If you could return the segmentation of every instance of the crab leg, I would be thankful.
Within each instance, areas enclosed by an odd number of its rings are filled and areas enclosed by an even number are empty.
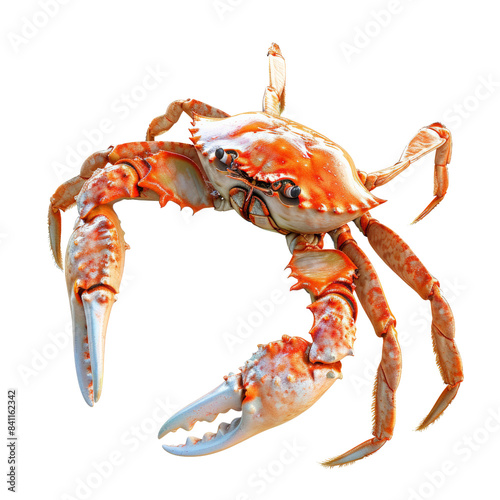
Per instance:
[[[73,322],[74,345],[75,361],[80,389],[86,402],[91,406],[99,399],[102,388],[105,336],[109,316],[123,275],[124,257],[126,246],[118,218],[110,206],[104,205],[91,210],[77,225],[70,239],[66,256],[66,278]]]
[[[422,430],[435,421],[444,411],[454,398],[463,379],[462,361],[454,339],[455,335],[455,330],[453,314],[449,305],[442,295],[439,287],[439,283],[428,271],[406,243],[394,232],[366,213],[356,223],[376,252],[389,267],[425,300],[430,300],[432,317],[431,331],[436,360],[443,381],[447,385],[429,413],[417,429]]]
[[[373,409],[374,413],[373,438],[364,442],[343,454],[324,462],[323,465],[330,467],[347,464],[365,457],[375,452],[387,442],[392,437],[395,424],[396,411],[395,404],[395,394],[399,383],[401,371],[401,354],[395,327],[396,321],[390,310],[378,277],[373,265],[351,236],[348,226],[345,225],[330,234],[334,240],[336,247],[347,255],[358,269],[359,276],[356,281],[356,293],[375,330],[376,336],[383,338],[382,357],[377,373],[373,395],[374,399]]]
[[[146,141],[153,141],[157,136],[166,132],[178,121],[183,111],[192,118],[194,113],[207,117],[220,118],[224,118],[229,116],[227,113],[205,103],[192,99],[186,99],[173,101],[168,107],[165,113],[153,119],[150,124],[147,131],[146,136]],[[269,63],[270,84],[266,89],[263,101],[263,110],[278,117],[283,112],[285,104],[285,61],[277,44],[272,44],[268,51]]]
[[[270,85],[266,88],[263,99],[263,111],[275,116],[280,116],[284,110],[285,104],[285,92],[286,70],[285,61],[278,45],[273,43],[268,51],[269,63],[269,67]]]
[[[356,268],[344,253],[336,250],[321,250],[321,239],[314,235],[289,234],[286,239],[293,254],[289,267],[298,282],[291,289],[305,288],[314,299],[310,307],[315,320],[310,332],[313,338],[312,345],[301,338],[284,336],[281,340],[261,347],[245,365],[236,380],[232,374],[221,386],[174,415],[163,426],[159,434],[160,438],[180,428],[190,430],[196,421],[205,420],[212,421],[218,413],[241,408],[242,417],[229,424],[221,424],[217,434],[207,433],[202,440],[190,437],[182,446],[164,446],[165,450],[176,455],[195,456],[218,452],[293,418],[312,406],[341,374],[341,358],[352,353],[352,345],[354,340],[356,309],[352,293],[352,285]]]
[[[231,116],[226,113],[214,107],[197,100],[191,99],[173,101],[168,107],[165,113],[153,119],[150,124],[147,131],[146,136],[146,141],[154,141],[155,137],[168,131],[179,119],[183,111],[193,119],[193,113],[207,117],[220,118]]]
[[[367,174],[361,171],[357,171],[367,190],[371,190],[389,182],[407,168],[414,162],[423,156],[435,150],[434,191],[434,198],[422,212],[412,223],[415,223],[421,220],[433,210],[442,200],[447,192],[448,184],[448,170],[447,166],[451,159],[452,143],[451,134],[445,126],[436,122],[427,127],[422,128],[410,142],[403,152],[399,162],[389,168]]]
[[[85,183],[96,170],[103,168],[109,163],[113,164],[122,159],[139,157],[145,158],[161,151],[170,151],[188,157],[198,165],[202,171],[196,151],[192,145],[176,142],[157,141],[153,142],[135,142],[123,144],[114,147],[110,146],[107,150],[100,151],[92,154],[84,161],[78,175],[59,186],[51,198],[48,215],[49,237],[52,253],[57,266],[62,270],[62,259],[60,247],[61,231],[61,211],[65,211],[73,206],[76,198]]]
[[[357,306],[352,291],[353,280],[356,274],[356,267],[344,253],[336,250],[322,250],[322,241],[313,241],[314,235],[299,235],[294,233],[287,235],[287,243],[293,255],[288,267],[291,271],[291,276],[296,278],[299,282],[292,286],[291,290],[305,289],[310,295],[312,303],[308,307],[314,315],[314,324],[310,331],[313,341],[309,356],[311,362],[329,363],[340,360],[348,355],[353,355],[353,346],[355,339],[355,322],[357,315]]]
[[[94,171],[105,166],[108,161],[108,155],[113,148],[111,147],[106,150],[97,152],[86,159],[82,165],[79,175],[63,183],[56,191],[51,198],[48,215],[49,233],[50,243],[54,259],[58,267],[62,270],[62,259],[60,247],[61,229],[61,216],[60,212],[66,210],[75,204],[75,199],[86,180],[90,178]]]
[[[118,292],[123,272],[126,246],[118,218],[112,207],[115,202],[127,198],[135,198],[147,200],[158,200],[163,207],[168,201],[173,201],[182,207],[189,206],[195,212],[201,209],[215,206],[205,178],[198,166],[190,157],[195,157],[196,153],[191,145],[176,143],[159,143],[145,142],[124,144],[113,149],[106,158],[111,164],[98,169],[84,184],[77,199],[79,219],[70,240],[66,256],[66,277],[73,321],[75,360],[80,388],[86,402],[92,406],[100,397],[102,386],[106,330],[111,309]],[[186,153],[180,154],[171,150]]]

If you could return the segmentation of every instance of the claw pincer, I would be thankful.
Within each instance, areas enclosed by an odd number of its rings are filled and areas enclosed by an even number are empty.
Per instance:
[[[126,245],[117,215],[110,206],[102,205],[92,210],[84,219],[80,219],[70,239],[66,255],[66,279],[73,322],[74,352],[79,386],[86,402],[91,406],[99,399],[102,388],[106,328],[113,303],[118,292],[123,272]]]
[[[310,307],[314,315],[314,324],[310,332],[313,339],[312,344],[299,337],[283,336],[281,340],[261,346],[245,364],[238,375],[230,374],[222,385],[177,413],[164,424],[159,434],[160,438],[180,428],[191,430],[195,423],[200,420],[213,421],[218,414],[232,410],[242,410],[242,416],[229,424],[221,423],[217,434],[208,433],[201,439],[189,437],[183,446],[164,446],[164,450],[177,455],[192,456],[205,455],[223,450],[266,430],[291,420],[312,406],[341,375],[341,359],[347,355],[351,355],[355,334],[356,307],[352,292],[356,268],[346,255],[336,250],[321,250],[321,244],[311,245],[305,237],[290,238],[293,257],[289,265],[291,276],[299,280],[291,289],[306,289],[314,300]]]
[[[165,450],[175,455],[196,456],[209,454],[224,450],[257,434],[291,420],[312,406],[341,375],[341,362],[327,364],[310,362],[309,355],[311,344],[299,337],[291,337],[284,335],[281,340],[261,346],[245,364],[237,375],[230,374],[220,386],[172,416],[162,427],[159,434],[160,438],[181,428],[190,431],[197,421],[213,421],[219,413],[224,413],[232,409],[242,412],[241,417],[234,420],[229,424],[221,423],[216,434],[208,433],[201,439],[189,437],[184,445],[174,446],[163,446]]]
[[[57,192],[49,211],[49,220],[51,224],[51,243],[56,262],[60,265],[59,241],[60,237],[59,211],[71,207],[71,195],[75,200],[75,185],[79,192],[76,201],[79,217],[67,248],[65,270],[73,322],[74,348],[78,382],[85,401],[91,406],[98,401],[102,390],[106,330],[110,314],[123,274],[126,245],[119,220],[112,206],[120,200],[138,198],[146,200],[158,200],[163,207],[168,201],[173,201],[182,207],[187,206],[196,211],[213,205],[211,195],[203,190],[204,178],[193,158],[194,148],[188,144],[163,142],[139,142],[118,146],[91,156],[83,165],[81,174],[77,180],[60,188],[63,198]],[[190,190],[185,187],[195,185]]]

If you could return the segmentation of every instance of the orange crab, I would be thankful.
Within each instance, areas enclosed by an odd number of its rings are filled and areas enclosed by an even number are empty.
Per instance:
[[[76,204],[80,215],[66,252],[66,277],[72,315],[76,366],[80,389],[89,406],[98,401],[102,388],[105,338],[109,315],[119,289],[127,246],[113,204],[119,200],[133,198],[159,201],[162,207],[170,200],[195,212],[202,209],[233,210],[258,227],[284,235],[293,257],[288,265],[298,282],[291,289],[305,289],[311,297],[314,323],[311,329],[312,342],[286,336],[259,348],[237,375],[231,373],[218,388],[175,414],[160,430],[160,437],[179,428],[191,429],[198,420],[213,421],[218,414],[233,409],[242,411],[242,416],[230,424],[222,423],[216,434],[208,433],[201,439],[189,438],[184,445],[163,447],[173,454],[195,456],[219,451],[293,418],[310,407],[341,375],[341,359],[353,353],[357,309],[354,291],[384,345],[376,379],[373,437],[345,453],[323,463],[329,467],[349,463],[375,452],[392,437],[395,421],[395,394],[401,374],[401,356],[393,317],[375,269],[351,235],[348,224],[353,221],[387,265],[432,306],[432,338],[445,389],[418,429],[423,429],[438,418],[454,398],[463,379],[461,359],[455,343],[453,314],[436,281],[399,235],[371,217],[369,211],[383,202],[370,192],[389,181],[422,156],[436,150],[434,198],[416,220],[421,220],[444,198],[448,184],[447,166],[451,156],[451,135],[443,125],[435,123],[420,130],[405,149],[398,163],[386,169],[368,174],[357,169],[348,153],[327,137],[281,116],[285,103],[285,63],[278,45],[273,44],[269,50],[270,85],[264,90],[263,111],[231,115],[193,99],[174,101],[164,114],[154,119],[148,128],[146,142],[127,143],[93,154],[84,162],[79,175],[60,186],[51,199],[49,222],[51,247],[57,264],[62,267],[60,250],[61,212]],[[176,123],[183,111],[193,119],[190,139],[194,145],[154,140]],[[336,250],[322,249],[325,233],[333,239]]]

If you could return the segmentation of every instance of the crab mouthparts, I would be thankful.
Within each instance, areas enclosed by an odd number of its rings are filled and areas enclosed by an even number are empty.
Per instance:
[[[213,422],[219,414],[232,410],[241,411],[245,393],[242,382],[242,375],[230,373],[222,384],[201,398],[182,409],[169,419],[159,430],[158,439],[181,428],[188,431],[192,429],[197,421]],[[188,437],[185,444],[176,446],[163,445],[164,449],[170,453],[183,456],[196,456],[209,454],[226,449],[254,435],[242,431],[241,418],[236,418],[230,423],[222,422],[219,426],[217,433],[207,432],[202,439],[192,436]]]

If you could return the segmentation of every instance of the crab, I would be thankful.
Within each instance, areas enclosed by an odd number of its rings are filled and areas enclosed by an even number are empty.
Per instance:
[[[357,309],[356,295],[382,343],[382,354],[375,381],[373,437],[322,464],[330,467],[354,462],[376,452],[392,437],[395,424],[395,396],[401,373],[401,354],[393,317],[374,266],[351,235],[349,225],[352,221],[383,261],[423,299],[430,302],[432,317],[431,333],[437,362],[445,388],[418,428],[423,429],[436,420],[453,400],[463,379],[462,363],[454,338],[454,317],[438,283],[400,236],[371,216],[370,212],[384,201],[371,194],[374,189],[389,182],[422,156],[435,151],[434,198],[414,222],[421,220],[444,198],[448,185],[448,165],[451,155],[451,135],[444,125],[436,122],[418,131],[393,166],[369,174],[357,169],[348,153],[324,135],[281,116],[285,106],[285,62],[278,44],[272,44],[268,52],[270,82],[264,92],[263,111],[231,115],[194,99],[173,101],[164,114],[152,120],[144,142],[125,143],[93,154],[83,164],[79,175],[61,185],[52,196],[49,211],[49,231],[52,251],[57,265],[62,268],[60,247],[61,213],[76,203],[79,216],[67,248],[65,270],[73,324],[75,362],[80,389],[86,402],[92,406],[101,398],[106,330],[110,313],[120,286],[127,246],[113,204],[124,199],[157,200],[162,208],[169,200],[196,213],[201,209],[234,210],[244,219],[261,228],[284,236],[292,256],[288,266],[297,282],[291,289],[303,289],[309,293],[314,321],[311,331],[312,343],[298,337],[285,336],[258,349],[237,374],[229,373],[221,385],[171,417],[161,428],[159,438],[180,428],[190,430],[198,420],[213,421],[219,414],[232,410],[241,411],[241,418],[220,425],[217,433],[208,433],[201,439],[189,437],[184,445],[163,447],[172,454],[188,456],[204,455],[220,451],[292,419],[313,405],[337,379],[341,378],[342,358],[353,355]],[[157,136],[169,130],[184,112],[192,118],[191,144],[155,140]],[[323,249],[325,235],[333,239],[334,249]]]

